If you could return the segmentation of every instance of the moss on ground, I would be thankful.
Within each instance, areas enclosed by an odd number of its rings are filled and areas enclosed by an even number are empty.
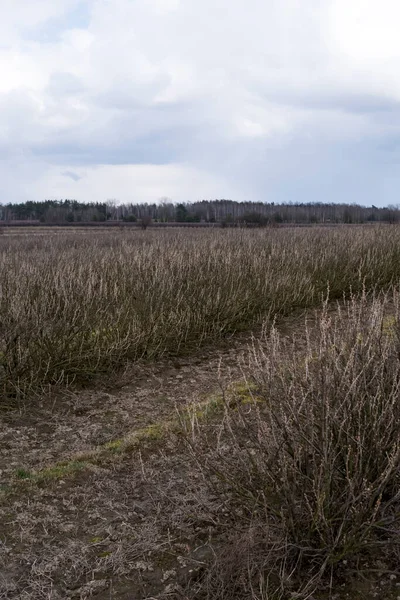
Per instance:
[[[122,458],[138,448],[143,447],[155,450],[172,435],[178,435],[183,432],[184,426],[194,419],[203,422],[214,418],[224,410],[225,402],[231,400],[245,404],[258,401],[255,387],[250,384],[239,382],[230,386],[229,391],[225,394],[214,395],[202,402],[193,406],[173,419],[156,422],[131,433],[123,438],[112,440],[91,451],[77,454],[69,460],[62,461],[38,470],[31,470],[21,467],[15,472],[15,479],[19,482],[28,482],[32,484],[44,484],[75,475],[94,466],[101,466]]]

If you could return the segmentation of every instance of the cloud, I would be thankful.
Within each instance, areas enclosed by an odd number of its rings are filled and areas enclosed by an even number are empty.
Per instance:
[[[154,202],[165,195],[181,202],[189,198],[200,199],[207,196],[210,189],[214,189],[219,197],[226,195],[238,200],[244,192],[226,180],[185,164],[155,165],[151,164],[129,165],[99,165],[82,168],[72,168],[61,172],[57,166],[52,166],[40,159],[34,158],[27,162],[21,162],[16,156],[16,160],[9,159],[0,169],[0,174],[4,176],[3,181],[6,188],[13,184],[13,197],[6,197],[4,201],[23,201],[27,199],[33,200],[39,197],[48,198],[71,198],[87,201],[105,200],[111,198],[121,202]]]
[[[219,196],[271,201],[354,201],[378,204],[397,201],[397,162],[400,133],[400,40],[396,30],[400,9],[394,0],[323,0],[315,4],[295,0],[251,0],[244,5],[240,0],[77,0],[13,0],[0,23],[0,149],[0,175],[7,186],[2,201],[73,195],[79,199],[103,200],[106,193],[124,200],[132,198],[154,200],[165,194],[180,200]]]
[[[73,181],[76,182],[83,178],[82,177],[76,173],[72,171],[68,171],[68,170],[61,173],[62,176],[69,178]]]

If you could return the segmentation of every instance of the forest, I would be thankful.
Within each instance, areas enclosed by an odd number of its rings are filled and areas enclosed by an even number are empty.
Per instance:
[[[210,224],[217,223],[224,226],[245,225],[261,226],[285,224],[335,224],[339,223],[354,224],[379,222],[394,223],[400,221],[400,211],[399,206],[378,207],[374,206],[367,207],[356,204],[296,203],[281,204],[256,202],[239,202],[225,199],[178,203],[173,202],[166,197],[153,204],[141,203],[118,204],[115,200],[94,203],[80,202],[71,199],[57,200],[29,201],[22,203],[0,204],[0,221],[4,224],[15,222],[34,224],[55,224],[108,222],[152,223],[197,223]]]

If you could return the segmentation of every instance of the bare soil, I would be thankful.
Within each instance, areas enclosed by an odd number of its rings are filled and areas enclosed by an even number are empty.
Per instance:
[[[55,391],[15,411],[0,413],[0,482],[6,484],[18,470],[42,469],[58,461],[67,460],[76,454],[88,452],[104,444],[134,431],[164,420],[189,403],[198,402],[214,393],[218,393],[222,387],[243,377],[243,368],[239,361],[252,341],[252,335],[244,334],[228,338],[219,348],[205,348],[190,357],[160,361],[155,364],[139,363],[127,366],[124,372],[107,379],[100,379],[94,388],[68,392]]]

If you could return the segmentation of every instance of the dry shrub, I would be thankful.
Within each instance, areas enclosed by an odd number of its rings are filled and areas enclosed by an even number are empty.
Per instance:
[[[247,396],[243,400],[243,393],[225,399],[225,412],[220,422],[194,423],[187,437],[191,451],[213,491],[227,505],[231,517],[228,539],[216,553],[216,560],[197,591],[195,598],[307,598],[328,575],[334,580],[344,561],[360,560],[369,554],[394,560],[399,540],[398,531],[400,512],[400,390],[399,299],[396,293],[390,302],[385,298],[353,300],[331,317],[326,307],[315,328],[308,328],[306,349],[301,347],[298,340],[289,341],[281,338],[275,330],[251,354],[253,376]]]
[[[329,284],[331,298],[340,297],[351,289],[357,293],[363,286],[385,288],[400,277],[400,229],[383,227],[350,229],[236,230],[93,231],[88,234],[72,232],[42,235],[2,236],[0,246],[0,393],[11,400],[38,392],[45,386],[57,384],[85,383],[98,373],[116,369],[127,360],[150,359],[187,352],[232,332],[250,327],[268,315],[287,314],[296,308],[318,305]]]

